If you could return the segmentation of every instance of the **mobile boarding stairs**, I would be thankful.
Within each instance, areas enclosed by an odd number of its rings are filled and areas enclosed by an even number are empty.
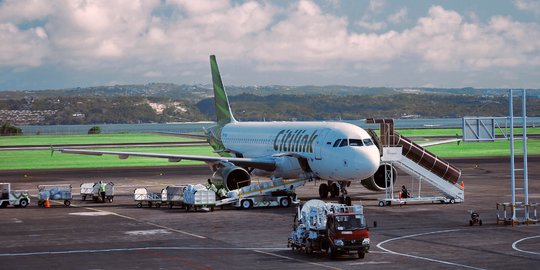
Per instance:
[[[379,199],[379,206],[390,205],[392,202],[402,204],[408,202],[430,201],[433,202],[449,203],[464,202],[464,186],[458,183],[461,176],[461,170],[398,133],[394,131],[393,119],[368,119],[367,123],[379,123],[381,127],[380,132],[380,143],[382,147],[382,155],[381,159],[382,163],[390,166],[385,166],[386,197],[383,199]],[[393,182],[395,170],[391,167],[395,167],[419,180],[418,193],[416,197],[403,198],[394,195],[394,184]],[[432,196],[420,197],[420,189],[422,181],[427,182],[442,193],[444,196]]]

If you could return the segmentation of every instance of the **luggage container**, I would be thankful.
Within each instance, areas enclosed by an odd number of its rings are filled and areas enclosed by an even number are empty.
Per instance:
[[[72,188],[70,184],[66,184],[62,185],[38,185],[38,206],[44,206],[46,200],[53,200],[64,201],[64,206],[70,206],[72,198]]]
[[[30,202],[28,191],[24,190],[10,190],[10,183],[0,183],[0,208],[4,208],[8,206],[8,205],[12,205],[16,207],[20,207],[25,208]]]
[[[192,208],[196,211],[202,208],[209,208],[212,212],[216,204],[216,196],[215,192],[207,189],[202,185],[199,184],[195,185],[188,185],[184,191],[183,202],[187,212]]]
[[[87,197],[91,197],[94,202],[96,202],[101,201],[101,197],[99,193],[100,182],[96,182],[92,183],[88,183],[82,183],[80,186],[80,195],[81,195],[83,202]],[[106,200],[111,203],[113,202],[114,196],[114,183],[112,182],[108,182],[110,183],[107,183],[105,188]]]
[[[154,206],[158,208],[161,207],[162,203],[162,193],[160,192],[150,192],[145,188],[138,188],[134,190],[134,199],[137,204],[136,203],[137,208],[142,208],[143,204],[147,204],[149,208],[150,207]]]
[[[186,187],[187,186],[168,186],[162,190],[161,199],[162,197],[162,203],[168,205],[166,206],[170,209],[174,207],[172,206],[177,206],[184,207],[183,200],[184,191]]]

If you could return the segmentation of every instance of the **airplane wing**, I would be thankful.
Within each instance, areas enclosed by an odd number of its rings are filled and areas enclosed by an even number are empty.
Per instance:
[[[437,141],[421,143],[418,143],[419,146],[423,147],[427,147],[437,145],[450,143],[457,142],[458,142],[459,145],[459,142],[463,139],[458,138],[452,139]]]
[[[116,155],[121,159],[126,159],[131,156],[155,158],[160,158],[167,159],[171,162],[179,162],[184,159],[187,160],[202,161],[211,164],[221,162],[231,162],[238,166],[251,167],[271,171],[276,169],[275,161],[271,158],[243,158],[229,157],[207,156],[186,155],[178,154],[151,153],[135,152],[110,151],[92,150],[72,149],[58,148],[53,148],[52,151],[58,151],[64,153],[94,155]]]
[[[205,142],[208,138],[208,136],[204,134],[185,133],[164,132],[163,132],[154,132],[158,134],[159,134],[175,136],[181,137],[194,139],[205,140]]]

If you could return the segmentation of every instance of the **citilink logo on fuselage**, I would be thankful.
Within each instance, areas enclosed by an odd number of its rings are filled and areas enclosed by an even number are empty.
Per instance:
[[[315,140],[318,136],[318,130],[313,131],[310,136],[307,130],[300,129],[292,130],[288,129],[284,129],[279,131],[274,140],[273,146],[275,151],[298,152],[302,152],[313,153],[313,144]]]

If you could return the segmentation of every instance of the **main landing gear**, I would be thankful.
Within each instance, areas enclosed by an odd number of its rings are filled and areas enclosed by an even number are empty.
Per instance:
[[[328,181],[328,185],[327,183],[321,183],[319,187],[319,195],[321,199],[326,199],[329,195],[332,197],[338,197],[338,202],[342,204],[351,205],[351,199],[347,194],[346,186],[350,186],[350,182],[336,182]]]

